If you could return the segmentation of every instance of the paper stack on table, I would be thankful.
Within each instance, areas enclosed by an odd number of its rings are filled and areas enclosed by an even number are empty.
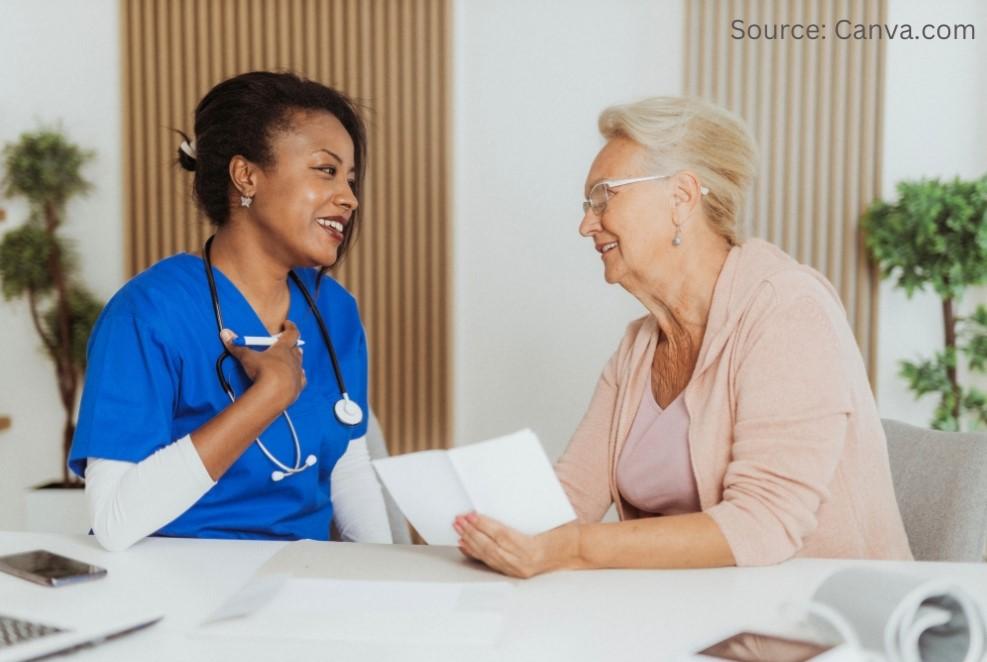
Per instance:
[[[507,436],[448,450],[423,451],[372,461],[380,477],[408,521],[429,544],[456,545],[459,537],[451,525],[457,515],[475,511],[528,534],[537,534],[574,520],[576,516],[536,435],[529,428]]]

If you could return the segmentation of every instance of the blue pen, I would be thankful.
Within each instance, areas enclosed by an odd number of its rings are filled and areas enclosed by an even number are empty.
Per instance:
[[[237,336],[233,341],[234,346],[268,347],[274,344],[280,338],[280,334],[276,336]],[[305,344],[304,340],[298,339],[296,346],[300,347]]]

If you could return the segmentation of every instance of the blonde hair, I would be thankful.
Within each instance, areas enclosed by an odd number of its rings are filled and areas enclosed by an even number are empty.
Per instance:
[[[710,192],[702,198],[703,208],[714,230],[735,246],[741,240],[737,221],[755,175],[755,144],[743,120],[722,108],[696,98],[676,97],[653,97],[636,102],[608,107],[599,116],[599,130],[606,139],[625,137],[643,146],[650,154],[654,167],[663,169],[662,174],[686,169],[694,172]]]

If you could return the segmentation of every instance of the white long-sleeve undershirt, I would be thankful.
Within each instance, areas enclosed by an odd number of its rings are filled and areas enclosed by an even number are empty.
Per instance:
[[[123,550],[158,530],[182,514],[215,485],[190,438],[186,435],[137,463],[91,457],[86,460],[85,487],[93,532],[102,546],[111,551]],[[381,488],[370,462],[365,436],[352,441],[333,469],[329,483],[335,523],[343,540],[374,543],[392,543],[392,538]]]

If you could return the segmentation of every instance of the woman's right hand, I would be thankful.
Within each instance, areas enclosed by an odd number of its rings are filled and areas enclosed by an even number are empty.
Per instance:
[[[270,394],[269,400],[279,413],[293,404],[306,384],[306,379],[302,364],[302,351],[297,345],[299,334],[297,327],[288,319],[284,325],[284,329],[275,343],[263,351],[257,351],[249,347],[232,344],[237,334],[225,328],[220,335],[225,348],[241,365],[254,386]]]

